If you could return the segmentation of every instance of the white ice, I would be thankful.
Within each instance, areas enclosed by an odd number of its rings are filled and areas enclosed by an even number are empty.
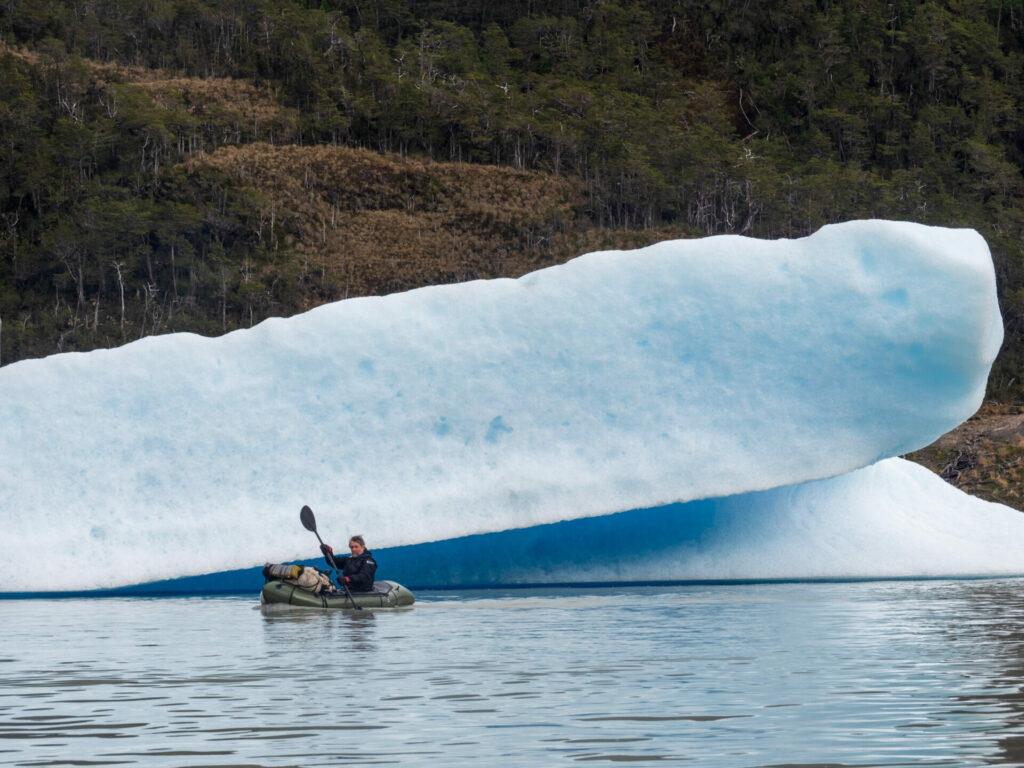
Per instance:
[[[243,567],[310,555],[310,536],[296,521],[298,507],[308,502],[332,532],[363,532],[375,548],[432,541],[685,501],[742,494],[837,476],[927,444],[977,410],[1002,333],[990,253],[977,232],[863,220],[827,227],[801,240],[762,241],[732,236],[667,242],[635,251],[594,253],[517,280],[481,281],[337,303],[213,339],[184,334],[148,338],[114,350],[62,355],[0,367],[0,511],[4,541],[0,581],[6,591],[104,587]],[[928,520],[929,508],[956,509],[966,532],[995,532],[1004,541],[1022,542],[1022,518],[965,501],[943,482],[910,484],[904,473],[883,472],[867,480],[836,479],[856,521],[879,493],[919,500],[907,514]],[[965,564],[955,542],[928,550],[929,573],[1006,572],[980,554]],[[890,572],[888,556],[868,551],[831,564],[852,576]],[[828,530],[798,525],[789,536],[828,552]],[[790,523],[810,508],[803,492],[792,504]],[[67,567],[41,569],[58,552]]]

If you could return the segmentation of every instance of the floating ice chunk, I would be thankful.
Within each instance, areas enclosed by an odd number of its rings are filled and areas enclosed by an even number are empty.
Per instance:
[[[309,535],[295,523],[296,509],[308,502],[333,532],[363,532],[376,547],[409,544],[770,488],[837,475],[926,444],[969,416],[980,404],[988,371],[1002,338],[992,264],[985,241],[975,232],[883,221],[835,224],[800,240],[762,241],[732,236],[667,242],[634,251],[594,253],[517,280],[485,281],[340,302],[214,339],[182,334],[149,338],[112,350],[26,361],[0,368],[0,512],[5,539],[0,582],[9,591],[29,588],[23,576],[58,552],[68,559],[50,586],[90,588],[242,567],[309,552]]]

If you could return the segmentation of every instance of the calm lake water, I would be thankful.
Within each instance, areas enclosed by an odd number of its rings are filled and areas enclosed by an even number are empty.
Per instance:
[[[1024,765],[1024,580],[986,580],[447,592],[423,593],[408,611],[346,612],[259,609],[257,597],[30,600],[0,600],[0,765],[259,766],[383,765],[434,766],[554,766],[581,763],[685,764],[716,767],[791,766]]]

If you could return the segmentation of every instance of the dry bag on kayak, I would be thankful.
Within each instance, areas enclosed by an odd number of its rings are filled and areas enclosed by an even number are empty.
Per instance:
[[[300,587],[317,594],[325,589],[329,591],[334,588],[328,576],[314,567],[295,565],[267,563],[262,571],[266,580],[280,580]]]
[[[302,567],[298,565],[276,564],[267,563],[263,570],[263,575],[266,580],[284,580],[297,579],[302,571]]]

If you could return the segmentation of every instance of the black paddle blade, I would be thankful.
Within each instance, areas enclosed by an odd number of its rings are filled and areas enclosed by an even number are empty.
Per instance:
[[[305,528],[315,533],[316,531],[316,523],[314,514],[309,506],[304,505],[300,511],[300,520]]]

